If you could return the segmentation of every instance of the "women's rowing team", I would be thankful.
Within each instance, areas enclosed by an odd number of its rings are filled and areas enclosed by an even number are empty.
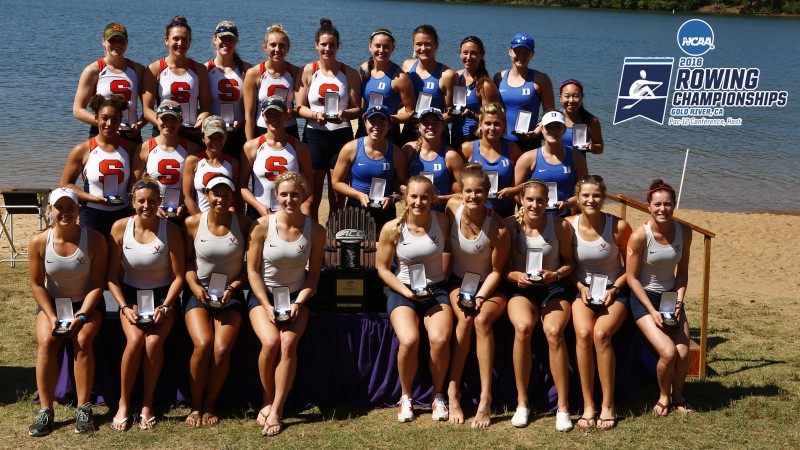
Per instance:
[[[168,56],[144,70],[123,58],[128,34],[121,24],[110,24],[103,33],[106,56],[83,71],[74,114],[93,126],[93,137],[71,149],[59,187],[50,194],[53,226],[31,239],[30,273],[33,296],[39,307],[35,328],[39,345],[36,369],[41,408],[28,432],[33,437],[52,431],[58,348],[66,338],[72,342],[77,395],[76,434],[95,429],[89,399],[94,377],[93,341],[102,321],[103,290],[107,287],[116,301],[127,342],[121,362],[121,397],[111,428],[124,431],[131,425],[131,390],[141,368],[144,388],[136,423],[145,430],[157,425],[152,399],[163,361],[163,343],[175,319],[174,307],[180,307],[194,346],[191,361],[191,411],[184,421],[191,428],[217,424],[214,405],[230,367],[230,354],[245,312],[262,344],[258,362],[264,398],[256,420],[266,436],[280,434],[284,404],[295,375],[297,346],[309,318],[307,303],[316,289],[323,259],[325,231],[316,219],[323,182],[327,175],[332,210],[345,204],[370,209],[380,231],[376,269],[390,290],[386,307],[399,342],[398,367],[402,393],[397,412],[400,423],[415,419],[412,384],[417,371],[421,320],[428,333],[434,396],[430,399],[433,420],[465,422],[460,402],[461,377],[474,329],[481,385],[480,402],[471,426],[489,426],[494,342],[492,324],[506,312],[515,330],[513,358],[519,402],[511,424],[521,428],[529,423],[528,389],[532,360],[530,339],[540,317],[549,346],[549,365],[558,394],[557,430],[572,430],[568,399],[568,354],[563,335],[571,317],[576,331],[578,364],[584,404],[578,427],[609,430],[617,426],[614,402],[615,356],[610,340],[630,312],[658,356],[659,397],[652,411],[663,418],[671,411],[694,412],[682,394],[689,363],[687,318],[683,312],[691,238],[691,230],[672,218],[676,194],[670,185],[655,179],[646,194],[651,219],[634,230],[623,219],[601,212],[607,190],[601,176],[588,175],[584,156],[563,139],[577,119],[589,124],[589,151],[602,153],[598,121],[583,111],[581,83],[569,79],[561,88],[565,113],[548,110],[548,76],[526,68],[534,51],[531,36],[516,35],[509,51],[514,66],[495,79],[500,86],[530,82],[537,94],[535,107],[497,103],[497,90],[484,71],[482,42],[472,35],[462,41],[463,72],[450,75],[470,88],[467,109],[452,112],[447,70],[434,60],[437,37],[431,26],[421,26],[412,34],[418,59],[404,63],[409,75],[389,61],[394,39],[387,30],[377,30],[370,38],[371,59],[363,67],[364,114],[359,74],[335,60],[340,36],[329,21],[323,20],[315,38],[321,59],[299,71],[285,61],[289,40],[281,26],[271,26],[264,41],[269,60],[248,70],[234,53],[238,32],[234,24],[222,21],[214,32],[217,56],[202,69],[186,56],[192,36],[186,19],[178,16],[167,25]],[[244,116],[209,115],[208,82],[235,98],[244,71]],[[538,111],[540,95],[546,111],[535,130],[513,138],[506,132],[509,119],[523,107]],[[145,120],[136,121],[136,94],[142,92],[144,118],[155,125],[156,136],[133,147]],[[400,104],[413,112],[416,87],[429,88],[434,88],[432,105],[412,114],[398,112]],[[339,92],[338,117],[325,114],[325,92]],[[670,318],[659,311],[663,291],[678,299]],[[599,376],[603,403],[597,409],[593,397],[595,370]],[[306,118],[305,143],[297,140],[296,116]],[[143,76],[144,88],[109,96]],[[450,130],[455,149],[446,144],[446,121],[463,124]],[[352,140],[351,119],[360,119],[359,138]],[[384,192],[370,192],[376,178],[384,180]],[[540,134],[543,143],[533,151],[522,153]],[[368,97],[388,85],[380,103]],[[407,204],[398,218],[394,204],[399,199]],[[153,311],[138,310],[150,297]],[[276,309],[276,295],[290,305]],[[410,139],[401,149],[391,139]],[[593,278],[605,283],[591,290]],[[260,108],[257,122],[247,120]],[[82,173],[83,189],[75,184]]]

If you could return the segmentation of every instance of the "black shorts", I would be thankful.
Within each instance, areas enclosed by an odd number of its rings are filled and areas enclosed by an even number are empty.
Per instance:
[[[152,290],[154,294],[154,307],[157,307],[163,304],[169,292],[170,285],[167,285],[155,288],[140,288],[129,285],[123,282],[121,283],[121,287],[126,304],[130,306],[137,304],[137,290]]]
[[[344,145],[353,140],[353,130],[349,127],[343,128],[331,131],[314,129],[307,126],[304,131],[304,141],[309,147],[312,163],[313,170],[328,170],[334,167],[338,158],[339,153]]]
[[[247,305],[246,303],[248,313],[254,309],[258,307],[263,306],[257,297],[253,293],[251,288],[247,301]],[[290,293],[290,298],[291,304],[295,302],[300,291],[299,290],[294,292]],[[269,290],[267,287],[267,295],[272,303],[271,293],[270,295]]]
[[[630,290],[628,285],[617,291],[615,298],[615,302],[623,304],[626,308],[630,309]],[[579,292],[576,287],[575,291],[575,295],[576,301],[582,301],[580,292]],[[610,288],[609,284],[606,289]]]
[[[423,300],[415,301],[409,299],[393,290],[390,289],[387,300],[387,313],[391,315],[394,309],[401,306],[405,306],[414,310],[419,316],[423,316],[433,307],[440,305],[450,305],[448,292],[445,288],[445,281],[430,286],[433,295]],[[410,284],[405,286],[410,288]]]
[[[550,299],[558,299],[570,302],[576,297],[576,288],[570,285],[566,285],[558,282],[538,285],[532,285],[525,288],[521,288],[515,284],[508,283],[508,289],[509,299],[515,297],[525,297],[532,303],[538,307],[540,311]]]
[[[199,308],[204,308],[210,315],[214,316],[219,313],[226,311],[233,311],[243,315],[245,308],[245,301],[243,292],[240,290],[236,290],[234,294],[232,295],[224,309],[218,309],[212,308],[207,305],[202,303],[190,290],[186,289],[183,294],[183,303],[182,307],[184,315],[192,309]]]
[[[629,290],[629,304],[632,315],[635,321],[650,314],[647,309],[632,290]],[[657,312],[659,309],[661,298],[661,293],[652,291],[645,289],[645,291],[651,304]]]

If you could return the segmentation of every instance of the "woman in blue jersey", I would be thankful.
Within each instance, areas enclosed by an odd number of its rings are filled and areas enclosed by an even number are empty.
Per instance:
[[[383,29],[378,29],[371,33],[369,47],[371,57],[361,65],[362,85],[362,103],[365,110],[372,103],[376,102],[375,95],[382,96],[381,104],[387,107],[390,115],[390,126],[387,135],[388,139],[398,145],[403,145],[400,136],[400,124],[408,124],[414,112],[415,100],[413,87],[409,75],[390,59],[395,47],[395,38],[389,30]],[[362,121],[360,121],[356,136],[361,137],[366,135],[366,130]],[[399,111],[401,107],[405,108],[403,112]]]
[[[252,66],[243,61],[237,51],[239,36],[238,27],[232,21],[222,21],[216,26],[212,40],[215,50],[215,57],[205,63],[208,73],[211,98],[211,114],[221,116],[225,121],[229,129],[227,140],[223,151],[235,159],[239,159],[243,146],[246,141],[244,128],[245,118],[243,95],[243,87],[245,74]]]
[[[502,106],[498,103],[491,103],[481,107],[479,119],[479,128],[477,132],[477,140],[463,143],[460,149],[463,157],[469,164],[480,163],[490,179],[496,178],[496,182],[492,182],[496,190],[487,191],[487,206],[491,207],[503,218],[512,215],[516,204],[514,198],[516,192],[514,181],[514,167],[520,157],[521,153],[518,147],[515,143],[504,141],[503,136],[507,126],[505,113]]]
[[[685,313],[684,302],[687,284],[692,231],[689,227],[673,219],[675,204],[675,190],[658,178],[652,182],[647,193],[647,203],[650,214],[649,220],[634,230],[629,240],[626,264],[627,280],[631,290],[630,306],[634,320],[644,336],[658,354],[657,375],[660,393],[659,398],[653,409],[655,416],[666,417],[671,407],[685,414],[696,411],[683,397],[683,390],[690,363],[689,348],[689,324]],[[677,292],[677,299],[674,314],[678,321],[678,328],[665,328],[659,308],[663,292]]]
[[[112,428],[121,431],[126,430],[132,407],[131,394],[140,369],[143,368],[143,393],[139,418],[139,427],[144,430],[155,427],[157,421],[153,407],[154,395],[164,359],[163,345],[173,325],[176,313],[172,310],[178,303],[184,279],[184,238],[178,226],[157,216],[161,202],[160,187],[156,181],[146,176],[132,187],[131,196],[135,214],[131,217],[118,220],[113,227],[110,236],[107,278],[109,290],[119,306],[120,323],[127,342],[122,356],[120,394],[118,410],[112,421]],[[136,324],[139,317],[138,298],[146,294],[152,295],[154,310],[152,326],[142,329]]]
[[[597,117],[587,111],[584,107],[583,101],[584,97],[584,88],[582,83],[573,79],[568,79],[561,83],[560,90],[559,99],[562,105],[566,121],[566,131],[562,139],[565,148],[569,149],[573,149],[573,125],[578,124],[585,124],[587,127],[587,148],[584,150],[580,150],[584,157],[590,152],[597,155],[602,154],[604,149],[604,145],[602,136],[600,123]]]
[[[523,134],[512,134],[520,109],[533,113],[528,130],[534,130],[541,110],[545,112],[555,109],[555,102],[552,82],[547,74],[528,67],[535,53],[534,37],[520,32],[512,39],[509,50],[512,68],[497,73],[494,77],[494,83],[497,85],[501,101],[505,108],[509,129],[505,136],[508,141],[517,142],[523,152],[536,148],[539,144],[535,131],[528,131]]]
[[[412,31],[412,43],[414,51],[413,58],[405,61],[402,66],[403,71],[407,72],[413,85],[414,98],[418,98],[422,92],[432,95],[430,107],[437,108],[445,114],[445,121],[449,120],[447,113],[452,105],[452,93],[456,78],[456,73],[447,66],[436,60],[436,55],[439,45],[439,38],[435,28],[430,25],[422,24]],[[417,138],[417,128],[409,124],[403,128],[401,142],[407,142]],[[449,130],[444,128],[444,141],[449,142]]]
[[[36,360],[36,380],[40,408],[33,423],[28,430],[30,436],[39,437],[50,433],[54,425],[54,413],[53,406],[58,374],[58,351],[68,338],[72,343],[74,363],[73,368],[77,400],[75,433],[83,433],[94,430],[94,426],[90,398],[95,372],[95,362],[93,342],[101,326],[102,314],[98,308],[102,308],[107,252],[106,241],[98,232],[77,224],[78,218],[78,197],[71,188],[59,188],[51,192],[49,202],[53,219],[53,226],[32,238],[29,247],[30,290],[39,310],[36,315],[35,326],[38,349]],[[58,298],[68,298],[72,306],[71,335],[67,338],[53,336],[53,332],[58,326],[59,318],[56,302]]]
[[[408,168],[410,176],[420,175],[428,177],[432,180],[435,189],[434,208],[443,212],[445,205],[456,188],[464,164],[460,154],[444,142],[443,131],[446,126],[442,112],[436,108],[430,108],[419,112],[419,124],[417,125],[420,135],[418,139],[407,143],[403,148],[408,160]]]
[[[353,132],[349,121],[361,117],[361,80],[358,72],[336,59],[340,44],[339,33],[329,19],[321,19],[315,38],[319,60],[308,64],[303,68],[296,95],[298,115],[308,121],[302,139],[308,144],[311,155],[314,177],[312,181],[313,193],[310,215],[313,220],[318,220],[318,211],[326,176],[328,181],[328,199],[331,211],[341,208],[344,204],[344,198],[339,199],[335,190],[331,188],[332,184],[331,175],[342,147],[353,139]],[[339,109],[337,118],[327,119],[324,110],[325,96],[326,92],[337,92],[339,96],[338,104]]]
[[[97,60],[86,66],[81,75],[73,103],[73,115],[79,120],[91,126],[89,134],[91,138],[98,134],[95,117],[93,113],[87,109],[89,101],[94,94],[99,94],[107,98],[114,94],[123,95],[128,104],[128,108],[123,115],[120,133],[123,138],[132,142],[140,143],[142,139],[139,131],[147,122],[144,117],[140,117],[138,105],[143,91],[144,66],[124,57],[128,44],[128,36],[127,29],[121,23],[111,22],[104,28],[102,43],[104,50],[104,57]]]
[[[400,186],[407,181],[407,161],[404,153],[387,138],[390,117],[388,109],[382,105],[373,105],[366,110],[364,117],[367,135],[352,141],[345,145],[339,155],[332,177],[333,187],[339,195],[348,198],[348,205],[364,208],[371,206],[369,196],[372,180],[377,177],[386,181],[380,207],[370,208],[377,229],[381,229],[385,223],[396,217],[395,200],[395,193],[400,192]]]
[[[551,111],[544,114],[542,122],[543,145],[534,151],[524,153],[519,159],[514,170],[515,184],[520,185],[528,179],[538,179],[544,182],[555,182],[557,186],[557,198],[556,207],[552,212],[564,216],[569,215],[570,211],[577,206],[577,198],[575,194],[576,181],[587,174],[587,167],[586,162],[582,154],[576,150],[569,150],[564,147],[562,140],[566,128],[564,115],[558,111]]]
[[[459,55],[464,68],[458,72],[456,85],[465,87],[467,91],[466,106],[462,114],[451,116],[451,144],[453,148],[460,149],[463,142],[475,140],[478,129],[478,120],[481,106],[500,101],[500,96],[486,68],[484,44],[477,36],[467,36],[461,42]]]

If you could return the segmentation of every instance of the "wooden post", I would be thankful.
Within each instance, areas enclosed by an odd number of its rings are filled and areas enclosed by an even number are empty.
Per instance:
[[[624,220],[626,220],[626,203],[624,199],[620,199],[620,218]]]
[[[707,352],[707,333],[708,321],[709,299],[710,271],[711,247],[711,237],[704,234],[704,250],[703,273],[702,303],[701,316],[700,356],[700,378],[705,380],[706,374]]]

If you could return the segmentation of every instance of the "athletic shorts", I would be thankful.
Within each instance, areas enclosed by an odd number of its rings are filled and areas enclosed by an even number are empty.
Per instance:
[[[558,282],[549,284],[533,285],[525,288],[521,288],[516,284],[508,283],[508,289],[509,299],[516,297],[525,297],[532,303],[538,307],[540,311],[547,303],[550,299],[561,299],[570,302],[575,298],[576,290],[573,286],[569,286]]]
[[[144,290],[127,284],[123,282],[121,286],[126,305],[132,306],[137,304],[137,290]],[[145,290],[153,290],[154,296],[154,307],[157,307],[163,304],[169,292],[170,285],[169,285],[159,287]]]
[[[304,141],[309,146],[313,170],[328,170],[334,167],[337,161],[339,153],[344,145],[353,140],[353,133],[350,127],[343,128],[331,131],[314,129],[307,126],[304,131]]]
[[[224,309],[214,309],[203,303],[188,289],[186,289],[183,294],[183,311],[184,315],[189,311],[195,308],[203,308],[213,316],[221,312],[228,311],[233,311],[243,315],[245,307],[244,293],[240,290],[236,290],[234,294],[232,295]]]
[[[628,285],[617,291],[617,294],[615,298],[615,302],[623,304],[626,308],[630,309],[630,290]],[[575,295],[576,301],[582,301],[580,293],[576,287],[575,291]],[[609,284],[606,289],[610,288]]]
[[[629,302],[631,313],[635,321],[650,314],[647,309],[642,303],[633,291],[629,289]],[[651,304],[655,310],[659,310],[661,297],[661,293],[652,291],[645,289],[645,291]]]
[[[246,303],[248,313],[255,308],[263,306],[257,297],[253,293],[251,288],[247,301],[247,305]],[[291,304],[295,302],[300,291],[299,290],[294,292],[290,293],[290,298]],[[272,302],[271,294],[270,294],[268,289],[267,289],[269,301]]]
[[[411,300],[391,289],[387,298],[387,313],[391,315],[394,309],[401,306],[405,306],[414,310],[419,316],[423,316],[433,307],[439,305],[450,305],[448,292],[445,288],[445,282],[441,282],[431,286],[430,289],[434,295],[423,300]],[[405,285],[410,288],[410,285]]]

